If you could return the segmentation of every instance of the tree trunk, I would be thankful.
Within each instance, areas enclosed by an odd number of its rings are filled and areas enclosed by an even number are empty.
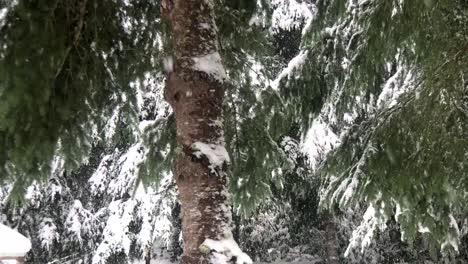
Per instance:
[[[213,0],[164,0],[162,6],[163,12],[169,19],[172,25],[173,58],[166,59],[165,66],[168,76],[165,92],[165,97],[172,107],[175,115],[178,147],[173,172],[178,188],[182,214],[183,254],[180,263],[210,263],[209,257],[201,252],[200,247],[206,239],[220,240],[230,235],[230,227],[231,215],[228,204],[227,181],[227,171],[229,163],[229,157],[226,152],[222,124],[222,105],[224,94],[223,84],[225,71],[218,53],[217,30],[214,19]]]
[[[332,213],[326,212],[324,217],[325,233],[325,237],[326,241],[325,241],[327,260],[326,264],[338,264],[339,258],[337,250],[338,243],[336,233],[336,224],[334,220],[334,216]]]

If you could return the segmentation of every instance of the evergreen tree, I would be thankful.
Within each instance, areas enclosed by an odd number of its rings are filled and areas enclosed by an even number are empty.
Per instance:
[[[182,229],[184,248],[181,263],[187,264],[204,263],[227,263],[235,260],[237,264],[252,263],[251,259],[239,249],[230,230],[231,213],[227,188],[228,175],[227,175],[230,158],[225,146],[222,111],[227,75],[219,51],[218,35],[215,19],[214,1],[192,0],[188,1],[163,1],[162,6],[167,19],[171,22],[172,46],[172,57],[168,58],[165,66],[168,73],[165,93],[165,97],[172,107],[176,124],[177,146],[173,174],[178,187],[182,218]]]
[[[323,120],[334,134],[341,135],[337,148],[327,158],[321,170],[325,177],[323,184],[323,205],[333,208],[336,203],[343,210],[352,204],[367,203],[366,217],[350,246],[365,246],[376,229],[385,227],[386,221],[393,217],[401,227],[403,240],[411,242],[421,234],[431,246],[434,257],[439,249],[448,254],[451,250],[458,251],[458,241],[461,235],[456,215],[466,215],[466,155],[468,151],[466,122],[467,60],[466,56],[467,30],[466,1],[375,1],[317,1],[317,18],[308,28],[303,38],[301,52],[290,64],[282,81],[287,99],[297,111],[292,117],[299,117],[305,132],[311,122]],[[312,111],[302,96],[309,89],[309,94],[325,103],[318,111]],[[320,113],[317,118],[310,113]]]
[[[115,114],[107,123],[103,132],[106,136],[106,141],[93,146],[88,162],[72,172],[65,170],[63,160],[55,159],[53,165],[53,173],[45,183],[37,181],[27,188],[25,197],[21,204],[14,204],[6,198],[12,192],[10,183],[0,194],[0,215],[1,221],[13,226],[31,238],[33,246],[27,257],[27,263],[47,263],[51,262],[68,263],[127,263],[135,259],[153,259],[153,244],[169,251],[178,246],[178,241],[174,244],[170,236],[177,233],[172,224],[177,223],[178,215],[173,215],[172,211],[176,206],[175,188],[169,174],[162,180],[161,185],[147,184],[145,192],[138,182],[139,172],[138,164],[142,162],[147,150],[141,137],[135,142],[125,140],[124,136],[128,131],[128,125],[120,121],[121,112],[116,109]],[[149,124],[166,119],[168,106],[162,103],[163,77],[155,75],[133,83],[137,92],[138,115],[141,129]],[[112,143],[115,136],[120,138]]]
[[[119,215],[106,222],[120,221],[123,229],[132,226],[127,207],[138,208],[138,200],[130,194],[140,182],[149,185],[162,179],[175,163],[175,177],[181,196],[185,251],[183,261],[190,263],[203,257],[199,248],[210,255],[225,258],[236,254],[217,240],[233,240],[230,231],[227,186],[233,195],[236,213],[249,216],[263,202],[267,211],[271,201],[285,200],[285,204],[276,208],[275,214],[291,205],[288,188],[302,182],[302,176],[288,183],[297,167],[310,169],[303,178],[310,184],[318,173],[323,175],[320,192],[321,204],[331,212],[342,211],[354,204],[364,207],[349,214],[363,214],[361,225],[338,218],[338,222],[353,227],[353,232],[338,230],[337,236],[353,236],[345,255],[352,257],[356,249],[370,246],[371,237],[387,226],[398,225],[405,242],[428,242],[434,258],[440,249],[445,253],[458,249],[459,240],[465,235],[460,223],[466,214],[466,158],[468,138],[466,125],[468,8],[464,0],[418,1],[259,0],[255,1],[161,1],[131,2],[71,0],[46,2],[26,1],[0,3],[0,178],[1,184],[14,183],[6,199],[7,211],[31,185],[52,175],[45,200],[50,202],[60,196],[56,186],[63,186],[80,194],[66,195],[67,206],[57,205],[68,217],[45,214],[38,223],[49,248],[65,228],[62,222],[96,215],[88,209],[94,202],[75,202],[76,197],[86,197],[86,192],[76,187],[92,178],[94,195],[111,190],[102,207]],[[71,225],[72,243],[79,243],[82,253],[97,246],[104,262],[132,257],[133,245],[148,247],[122,235],[122,244],[103,243],[113,234],[105,227],[83,233]],[[148,75],[167,79],[166,98],[175,112],[156,118],[153,109],[164,109],[162,101],[136,93],[137,87],[146,85]],[[114,172],[119,176],[93,177],[76,169],[87,161],[89,171]],[[310,155],[306,166],[296,166],[301,155],[291,156],[290,150],[298,147]],[[79,241],[102,231],[104,236],[84,245]],[[332,246],[319,245],[330,256],[334,255]],[[55,175],[57,161],[65,174]],[[334,223],[323,210],[324,222]],[[302,184],[316,190],[317,185]],[[210,231],[208,223],[218,228]],[[59,182],[71,178],[67,185]],[[296,143],[303,135],[303,144]],[[196,229],[196,236],[187,236]]]
[[[135,130],[137,122],[136,105],[138,98],[131,84],[158,70],[160,45],[164,42],[164,47],[169,48],[171,35],[159,14],[159,9],[171,16],[172,2],[125,3],[101,2],[97,5],[86,1],[75,1],[51,3],[38,3],[23,1],[5,8],[5,22],[2,26],[2,69],[3,79],[1,96],[5,103],[2,110],[2,181],[14,181],[14,187],[9,193],[8,202],[14,202],[34,180],[46,178],[51,172],[51,161],[54,156],[62,161],[67,173],[88,160],[92,147],[111,140],[122,147],[144,138],[143,143],[128,148],[145,162],[133,162],[132,167],[138,167],[139,181],[151,182],[160,178],[168,169],[174,153],[183,154],[174,146],[173,118],[147,123]],[[194,153],[188,156],[193,164],[205,166],[207,171],[220,177],[204,177],[210,181],[220,181],[215,185],[222,189],[226,186],[225,174],[229,160],[222,143],[215,156],[207,152],[213,146],[210,138],[200,139],[189,144]],[[206,133],[216,135],[222,142],[221,115],[222,89],[215,89],[215,93],[208,92],[207,96],[217,96],[212,114],[206,117]],[[217,73],[221,79],[213,79],[210,73],[203,75],[204,67],[213,62],[203,57],[196,63],[196,56],[192,63],[194,67],[199,64],[200,69],[192,70],[196,76],[200,75],[209,84],[219,86],[224,78],[223,68]],[[213,48],[217,48],[215,31],[213,3],[209,2],[192,2],[205,8],[199,18],[206,20],[212,31],[213,39],[208,42]],[[187,238],[185,242],[187,256],[192,254],[197,258],[201,257],[198,247],[207,230],[191,243]],[[33,43],[37,48],[22,49],[17,43],[22,43],[20,32],[33,32]],[[180,67],[177,57],[184,49],[177,51],[177,45],[182,43],[176,40],[174,66],[169,59],[165,65],[167,72]],[[27,64],[38,74],[32,74],[31,83],[23,84]],[[103,133],[106,129],[124,123],[116,135]],[[177,22],[192,27],[190,16],[184,16]],[[126,185],[124,189],[115,190],[118,198],[129,190]],[[226,235],[224,231],[228,226],[228,221],[224,227],[219,225],[218,235]],[[227,221],[229,212],[222,204],[213,204],[225,211]],[[34,100],[36,93],[45,94],[44,100]],[[213,192],[222,200],[226,199],[226,193]],[[183,215],[188,221],[197,215],[188,213]],[[75,203],[77,214],[81,215],[80,203]],[[227,8],[239,8],[244,5],[240,3]],[[13,118],[14,113],[19,113],[25,117]],[[182,126],[186,123],[176,119],[176,123]],[[187,184],[185,188],[195,188],[194,184]],[[188,195],[186,201],[192,201],[194,197]],[[174,103],[171,96],[167,95],[168,101]],[[101,163],[110,159],[105,155]],[[190,14],[194,15],[197,9],[192,9]],[[124,176],[121,180],[130,184]],[[189,136],[194,131],[186,130]],[[215,163],[205,164],[208,160]],[[219,55],[215,60],[221,61]],[[224,25],[232,26],[232,22]]]
[[[15,181],[15,190],[12,194],[21,196],[27,186],[34,180],[45,179],[50,174],[52,157],[57,156],[64,160],[67,171],[76,168],[85,161],[93,144],[106,139],[106,135],[102,134],[109,120],[117,118],[131,127],[138,124],[135,90],[130,85],[133,81],[144,78],[146,73],[154,73],[157,68],[161,42],[161,35],[158,2],[132,3],[109,1],[71,1],[20,1],[2,2],[0,7],[3,15],[0,31],[0,100],[2,101],[0,113],[0,164],[0,178],[2,182]]]

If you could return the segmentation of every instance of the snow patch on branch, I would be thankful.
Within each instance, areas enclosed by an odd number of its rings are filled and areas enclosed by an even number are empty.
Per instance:
[[[199,71],[204,72],[221,82],[224,82],[227,78],[226,72],[222,62],[220,54],[218,52],[214,52],[209,54],[198,57],[192,57],[193,63],[192,69]]]
[[[228,153],[224,145],[216,144],[209,144],[201,142],[196,142],[192,144],[192,148],[194,151],[194,155],[198,158],[206,157],[209,160],[211,172],[217,174],[216,169],[221,168],[225,163],[228,164],[230,163],[230,158]]]
[[[108,120],[104,128],[104,137],[103,139],[107,142],[112,142],[112,140],[116,132],[117,126],[119,121],[120,113],[120,107],[116,107],[113,111],[111,118],[109,119]]]
[[[371,244],[374,233],[377,230],[384,230],[386,227],[386,219],[382,219],[382,217],[379,217],[377,212],[371,203],[364,214],[363,219],[360,225],[353,231],[351,236],[349,245],[344,254],[347,258],[353,249],[359,246],[361,247],[361,253]]]
[[[112,159],[115,158],[113,155],[105,155],[101,160],[100,165],[99,163],[98,167],[89,179],[88,182],[90,184],[91,192],[93,195],[97,195],[103,193],[107,187],[107,185],[109,181],[108,176],[110,172],[111,172],[113,168]]]
[[[9,11],[15,7],[18,3],[18,1],[17,0],[13,0],[11,1],[4,1],[4,3],[1,3],[5,6],[2,8],[0,8],[0,28],[4,26],[6,22],[6,18],[8,14]]]
[[[418,222],[418,232],[421,233],[430,233],[430,229],[426,226],[425,226],[420,222]]]
[[[271,31],[276,32],[283,30],[290,31],[296,29],[300,29],[305,26],[304,30],[309,27],[311,22],[315,16],[316,11],[316,7],[314,5],[306,3],[305,1],[289,0],[273,0],[272,3],[275,8],[272,15],[272,20]]]
[[[81,244],[87,242],[84,238],[92,236],[92,227],[95,226],[96,221],[95,217],[91,212],[84,208],[82,204],[79,200],[75,200],[67,216],[65,223],[66,230],[73,236],[75,237],[77,241]]]
[[[118,175],[114,178],[110,180],[108,187],[108,192],[116,195],[123,196],[131,187],[134,183],[138,176],[141,164],[143,163],[146,157],[148,150],[140,143],[136,143],[128,149],[128,151],[120,157],[117,164],[119,171]]]
[[[34,207],[38,205],[43,197],[44,195],[44,193],[42,191],[43,186],[40,185],[37,181],[33,181],[33,182],[26,190],[25,197],[24,197],[26,201],[28,201],[29,204]],[[10,192],[9,190],[8,193]]]
[[[330,128],[329,124],[325,123],[320,116],[313,121],[312,125],[308,131],[302,146],[302,151],[308,155],[310,164],[314,171],[318,168],[319,164],[325,159],[326,155],[338,145],[340,144],[339,136],[334,133]]]
[[[0,9],[0,23],[2,23],[5,18],[7,14],[8,9],[7,8],[4,8]],[[2,24],[0,24],[0,25],[4,25]]]
[[[130,251],[131,241],[129,234],[130,234],[129,226],[133,218],[133,213],[137,203],[135,199],[131,199],[123,203],[121,200],[113,201],[109,206],[109,217],[107,220],[106,226],[103,232],[104,241],[100,243],[93,257],[92,264],[98,264],[105,263],[109,256],[114,252],[123,252],[128,255]]]
[[[459,246],[460,230],[456,220],[451,213],[448,217],[449,223],[449,227],[451,230],[451,232],[448,232],[446,236],[444,241],[441,246],[441,251],[443,252],[451,247],[457,252],[459,252]]]
[[[40,227],[41,226],[39,233],[39,238],[41,242],[41,246],[45,249],[49,251],[52,246],[54,242],[58,242],[60,238],[56,225],[54,223],[53,219],[47,217],[42,220]]]
[[[264,3],[263,0],[253,0],[251,1],[256,1],[256,5],[255,12],[252,16],[249,21],[249,25],[251,26],[262,27],[267,27],[267,26],[269,22],[269,13],[267,10],[268,6],[269,8],[269,3]]]
[[[459,250],[458,245],[459,241],[457,237],[452,235],[453,234],[448,234],[445,240],[442,244],[441,247],[441,251],[443,252],[447,250],[451,247],[452,248],[457,252],[459,252]]]
[[[264,87],[270,85],[271,81],[265,73],[264,65],[254,57],[250,55],[248,55],[248,61],[249,67],[248,74],[250,78],[252,86],[253,85],[255,85],[263,88]],[[255,91],[259,92],[256,88]]]
[[[417,82],[419,78],[418,74],[412,68],[408,69],[402,62],[398,62],[395,73],[389,78],[386,81],[382,88],[382,92],[379,94],[377,102],[377,108],[380,110],[387,108],[391,108],[397,104],[400,97],[415,87],[417,87]],[[387,65],[388,71],[391,71],[391,65]],[[396,55],[395,59],[397,60],[400,58]]]
[[[251,258],[247,254],[242,251],[236,242],[232,237],[221,240],[217,240],[207,239],[202,243],[202,247],[207,247],[211,251],[211,263],[216,264],[223,264],[228,263],[234,256],[236,259],[236,264],[252,264],[253,262]]]
[[[307,59],[308,53],[308,51],[301,51],[300,53],[289,62],[287,67],[284,69],[282,71],[275,81],[273,81],[272,86],[273,89],[278,89],[281,81],[283,78],[287,78],[288,81],[296,76],[298,76],[294,73],[301,70]]]

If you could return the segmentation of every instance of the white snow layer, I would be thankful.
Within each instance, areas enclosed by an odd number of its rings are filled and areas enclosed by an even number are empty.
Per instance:
[[[295,72],[302,69],[302,67],[306,61],[308,53],[307,51],[301,51],[300,53],[289,62],[287,68],[283,69],[279,76],[273,81],[272,86],[273,89],[278,89],[280,83],[282,79],[287,77],[288,80],[293,78]]]
[[[93,214],[85,208],[84,208],[82,204],[79,200],[75,200],[73,204],[68,213],[65,223],[67,230],[80,244],[84,244],[83,238],[91,234],[94,223],[95,218]]]
[[[6,22],[6,18],[8,13],[12,8],[18,4],[18,2],[17,0],[14,0],[10,1],[6,1],[2,2],[3,8],[0,8],[0,28],[3,27]]]
[[[104,193],[105,190],[109,181],[108,175],[111,171],[112,173],[113,166],[112,161],[113,155],[105,155],[101,160],[101,161],[98,167],[89,179],[88,181],[90,185],[92,195],[96,195],[102,193]]]
[[[352,233],[348,247],[343,255],[346,257],[351,253],[351,250],[359,246],[361,247],[361,253],[371,244],[374,233],[377,230],[385,230],[386,226],[384,219],[378,217],[375,209],[371,203],[364,214],[363,219],[361,223]]]
[[[421,233],[430,233],[430,229],[422,224],[420,221],[418,224],[418,232]]]
[[[0,257],[24,257],[31,248],[31,244],[30,240],[21,234],[14,230],[0,223]]]
[[[165,76],[158,73],[148,72],[142,78],[138,78],[130,83],[130,87],[136,91],[136,95],[138,110],[139,115],[145,120],[157,120],[160,118],[165,116],[169,110],[169,106],[167,102],[163,99],[163,92],[165,85]],[[173,63],[169,57],[166,57],[166,60],[162,63],[168,63],[164,65],[166,71],[172,71]],[[156,116],[154,117],[151,109],[156,110]],[[144,132],[141,129],[140,132]]]
[[[223,145],[213,144],[209,144],[201,142],[196,142],[192,144],[192,148],[194,151],[194,155],[198,158],[202,158],[203,155],[208,159],[210,163],[209,167],[213,173],[216,173],[216,168],[222,168],[224,163],[229,164],[230,162],[230,158],[228,153],[226,149]]]
[[[314,16],[315,12],[315,6],[309,4],[305,1],[289,0],[273,0],[272,3],[275,8],[272,15],[272,24],[271,29],[274,33],[280,30],[285,30],[289,31],[293,29],[299,29],[305,25],[305,29],[307,29]]]
[[[159,256],[155,259],[151,259],[150,262],[150,264],[175,264],[178,262],[173,262],[169,257],[165,256]],[[140,260],[136,259],[138,260],[134,260],[129,264],[145,264],[147,263],[146,260]]]
[[[41,228],[39,232],[39,237],[41,241],[41,245],[44,249],[49,250],[50,250],[51,246],[53,245],[54,241],[58,241],[60,237],[59,233],[57,232],[57,228],[53,221],[53,219],[47,217],[42,220],[41,224]]]
[[[212,264],[227,264],[232,257],[236,257],[236,264],[249,264],[253,263],[252,259],[248,255],[243,252],[235,241],[231,236],[230,238],[219,240],[206,239],[202,244],[207,247],[214,252],[210,253],[215,257],[211,261]]]
[[[120,157],[118,161],[119,171],[118,175],[110,180],[108,187],[108,192],[114,194],[118,194],[121,196],[128,190],[129,190],[134,183],[138,176],[139,171],[141,163],[144,162],[146,155],[148,150],[140,143],[136,143],[128,149],[128,151]]]
[[[221,82],[224,82],[227,78],[226,72],[222,62],[220,54],[218,52],[214,52],[209,54],[198,57],[194,57],[192,58],[194,65],[191,67],[195,70],[199,71],[204,72]]]
[[[163,58],[163,64],[164,70],[166,73],[170,73],[173,72],[174,64],[173,58],[172,56],[168,56]]]
[[[92,263],[97,264],[107,263],[110,255],[114,252],[122,252],[128,255],[131,245],[135,241],[140,250],[141,256],[146,256],[153,245],[162,248],[167,248],[170,242],[172,233],[171,212],[176,195],[174,191],[168,189],[171,182],[172,174],[166,174],[162,180],[161,185],[158,190],[153,190],[150,186],[145,191],[140,185],[135,193],[135,196],[125,201],[120,199],[111,202],[106,211],[109,216],[106,221],[104,229],[102,233],[103,238],[93,255]],[[129,231],[133,221],[137,221],[141,223],[141,230],[136,234]],[[159,257],[150,263],[163,263]],[[136,259],[134,263],[139,263]]]
[[[116,107],[113,111],[112,117],[109,119],[108,120],[104,128],[104,140],[107,142],[112,142],[112,140],[115,134],[118,122],[119,122],[120,111],[120,107]]]
[[[449,225],[453,232],[454,230],[455,232],[456,233],[450,232],[447,234],[445,239],[441,246],[441,251],[443,251],[450,246],[457,252],[459,252],[459,246],[460,230],[458,225],[455,219],[452,214],[449,214]]]
[[[404,70],[404,66],[398,65],[396,73],[391,76],[386,82],[383,87],[382,91],[379,95],[377,103],[377,108],[379,109],[390,108],[394,106],[398,103],[398,99],[412,87],[414,87],[416,79],[411,70],[407,71]]]
[[[252,16],[249,21],[249,25],[251,26],[266,27],[268,23],[269,19],[268,17],[268,13],[264,5],[263,0],[253,0],[251,1],[256,1],[256,11]]]
[[[136,200],[131,199],[123,203],[121,200],[113,201],[109,206],[109,212],[110,216],[107,220],[106,226],[103,232],[104,240],[98,247],[93,257],[92,264],[98,264],[104,263],[112,252],[123,252],[128,255],[130,250],[131,240],[129,236],[129,225],[133,218],[133,212],[136,205]]]
[[[0,23],[2,23],[5,18],[7,14],[8,9],[7,8],[4,8],[0,9]]]
[[[251,84],[254,85],[262,87],[270,85],[271,81],[265,73],[264,66],[252,56],[248,55],[249,64],[252,64],[249,68],[249,76],[251,80]]]
[[[331,130],[330,126],[326,123],[319,117],[314,120],[311,127],[308,131],[302,146],[302,151],[308,155],[310,159],[310,164],[313,170],[315,171],[320,163],[331,150],[340,143],[339,137]]]

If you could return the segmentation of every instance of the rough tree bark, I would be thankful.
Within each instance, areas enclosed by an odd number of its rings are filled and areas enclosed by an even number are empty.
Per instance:
[[[166,59],[166,68],[168,76],[165,92],[165,97],[172,107],[175,115],[178,147],[173,172],[178,187],[182,218],[182,231],[184,243],[183,252],[181,263],[210,263],[209,257],[200,251],[200,247],[206,239],[220,240],[230,235],[230,227],[231,215],[228,204],[228,194],[226,190],[229,160],[224,144],[222,121],[222,105],[224,94],[223,84],[225,72],[218,51],[217,28],[215,24],[212,0],[164,0],[162,4],[162,12],[171,23],[172,27],[173,53],[171,59]]]
[[[325,212],[324,216],[325,234],[325,243],[327,259],[327,264],[338,264],[339,260],[338,249],[337,251],[338,244],[336,232],[337,227],[334,218],[333,214],[329,212]]]

